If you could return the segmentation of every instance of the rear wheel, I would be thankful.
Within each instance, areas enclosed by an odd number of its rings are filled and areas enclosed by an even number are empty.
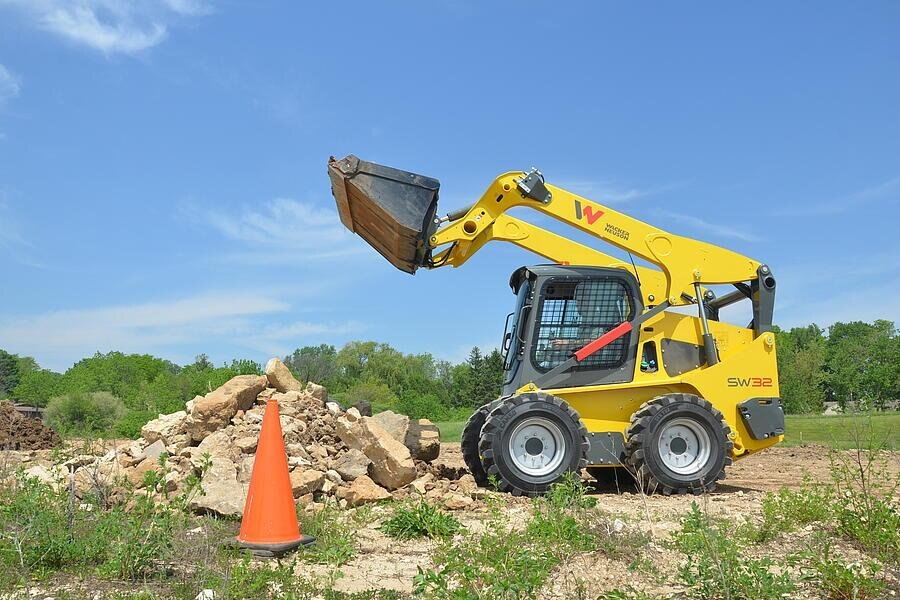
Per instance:
[[[568,471],[580,471],[586,464],[585,454],[588,447],[587,430],[581,422],[577,412],[561,399],[544,393],[525,393],[502,401],[490,412],[482,429],[479,446],[482,463],[488,476],[496,476],[499,490],[518,495],[534,496],[545,492]]]
[[[479,454],[479,441],[481,432],[488,415],[499,403],[502,399],[483,405],[471,415],[463,429],[461,436],[461,450],[465,464],[475,479],[478,485],[483,487],[487,484],[488,478]]]
[[[644,404],[632,416],[626,442],[627,461],[637,475],[638,481],[646,492],[660,492],[666,495],[688,493],[698,494],[714,490],[717,480],[725,478],[724,467],[731,464],[731,451],[734,445],[729,438],[730,430],[721,413],[707,401],[691,394],[670,394],[655,398]]]

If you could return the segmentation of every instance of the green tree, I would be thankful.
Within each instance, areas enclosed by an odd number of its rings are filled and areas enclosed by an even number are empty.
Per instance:
[[[63,393],[62,378],[61,374],[45,369],[38,369],[25,372],[10,396],[17,401],[28,405],[41,407],[46,406],[50,399]]]
[[[18,357],[3,350],[0,350],[0,398],[4,398],[8,397],[10,392],[18,385],[20,377],[19,368]]]
[[[306,346],[296,349],[291,355],[284,357],[284,362],[301,382],[305,383],[310,381],[326,385],[337,371],[337,352],[334,346],[326,344],[322,344],[318,346]]]
[[[133,409],[145,409],[138,397],[142,382],[150,382],[163,372],[178,372],[178,366],[168,361],[148,355],[126,354],[119,352],[111,352],[107,354],[96,353],[93,357],[81,360],[68,370],[63,377],[63,388],[68,392],[85,392],[106,391],[123,400],[126,406]]]
[[[849,402],[856,402],[861,407],[884,408],[890,401],[900,397],[900,340],[893,322],[878,320],[871,324],[862,322],[836,323],[830,327],[826,349],[826,359],[827,385],[836,400],[844,407]]]
[[[820,328],[815,324],[804,327],[794,328],[786,332],[775,329],[781,398],[784,402],[785,411],[789,413],[798,413],[821,412],[825,396],[825,374],[824,370],[826,341]]]

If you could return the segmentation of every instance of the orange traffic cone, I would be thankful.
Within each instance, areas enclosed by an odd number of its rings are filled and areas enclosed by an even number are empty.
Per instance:
[[[279,556],[301,545],[313,543],[314,537],[301,535],[296,513],[289,474],[288,465],[280,422],[277,400],[268,400],[265,412],[239,534],[237,540],[240,547],[248,549],[260,556]]]

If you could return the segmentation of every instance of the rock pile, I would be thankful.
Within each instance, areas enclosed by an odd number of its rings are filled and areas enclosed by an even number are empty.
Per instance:
[[[303,388],[281,361],[273,358],[266,366],[266,376],[246,375],[235,377],[218,389],[189,401],[184,411],[161,416],[143,426],[139,440],[110,451],[98,460],[69,463],[77,494],[87,493],[100,482],[111,484],[125,479],[138,489],[154,484],[161,494],[176,495],[187,488],[190,476],[199,476],[202,492],[190,495],[190,505],[195,511],[237,516],[242,512],[251,475],[266,401],[273,399],[278,401],[294,496],[300,504],[311,504],[333,496],[341,505],[352,506],[389,498],[402,498],[416,492],[434,496],[452,494],[471,484],[464,478],[458,482],[440,481],[440,471],[429,464],[440,455],[439,429],[426,419],[415,420],[389,411],[365,417],[355,408],[345,409],[330,400],[324,387],[311,382]],[[471,503],[471,498],[450,498],[460,504]]]
[[[0,402],[0,450],[37,450],[48,449],[58,446],[61,440],[57,432],[43,424],[40,420],[26,417],[21,414],[8,402]]]

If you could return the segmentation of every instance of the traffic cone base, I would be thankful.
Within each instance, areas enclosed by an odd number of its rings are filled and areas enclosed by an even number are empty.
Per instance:
[[[237,542],[239,547],[247,549],[257,556],[277,557],[300,546],[312,543],[315,539],[310,536],[301,535],[294,502],[277,401],[269,400],[266,405],[257,451]]]
[[[244,549],[248,550],[255,556],[267,558],[277,558],[293,550],[298,547],[308,545],[315,542],[315,538],[307,535],[301,535],[299,539],[295,541],[279,543],[259,543],[245,542],[238,539],[238,547]]]

